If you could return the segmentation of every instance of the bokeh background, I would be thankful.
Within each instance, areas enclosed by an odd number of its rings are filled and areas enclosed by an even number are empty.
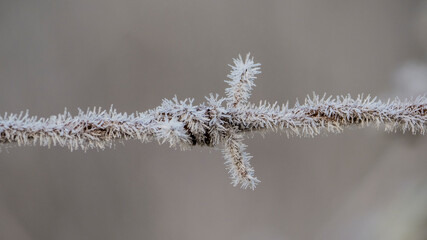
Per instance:
[[[210,92],[223,94],[232,57],[250,52],[264,65],[251,100],[257,102],[262,99],[281,102],[300,100],[312,92],[333,94],[372,94],[384,99],[395,96],[403,97],[427,93],[427,2],[418,0],[286,0],[268,1],[218,0],[214,1],[198,0],[0,0],[0,113],[30,110],[31,115],[48,116],[62,112],[66,107],[74,113],[80,108],[99,106],[108,109],[112,103],[121,112],[143,111],[158,106],[163,98],[194,97],[199,104]],[[20,147],[0,152],[0,239],[179,239],[231,239],[300,240],[311,239],[340,240],[378,239],[397,240],[427,240],[427,137],[406,134],[389,134],[369,128],[357,130],[346,130],[343,134],[309,138],[293,138],[272,134],[247,140],[257,175],[262,182],[255,191],[233,188],[230,184],[220,151],[202,148],[181,152],[156,143],[143,144],[133,140],[103,151],[74,152],[61,148]]]

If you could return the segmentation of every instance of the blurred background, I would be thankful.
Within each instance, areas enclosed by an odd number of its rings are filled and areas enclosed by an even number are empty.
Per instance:
[[[251,52],[262,65],[262,74],[257,80],[251,101],[267,100],[293,103],[314,91],[321,94],[372,94],[384,99],[396,96],[404,97],[427,93],[427,2],[419,0],[282,0],[278,1],[124,0],[0,0],[0,114],[30,109],[30,115],[47,116],[63,112],[65,106],[75,114],[79,108],[98,106],[108,109],[112,103],[121,112],[143,111],[160,105],[162,99],[194,97],[199,104],[211,92],[224,95],[225,81],[233,57]],[[264,138],[258,135],[247,141],[257,175],[262,182],[255,191],[233,188],[230,184],[221,152],[214,149],[199,148],[183,152],[155,143],[143,144],[133,140],[104,151],[72,152],[63,148],[20,147],[0,152],[0,239],[192,239],[301,240],[310,239],[341,240],[377,239],[398,240],[406,239],[427,240],[427,137],[406,134],[389,134],[369,128],[346,130],[343,134],[309,138],[287,138],[278,134],[269,134]]]

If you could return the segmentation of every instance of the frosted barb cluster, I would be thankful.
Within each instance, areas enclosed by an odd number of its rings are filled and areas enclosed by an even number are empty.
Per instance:
[[[248,53],[244,61],[241,57],[235,59],[227,83],[231,86],[226,89],[226,97],[222,98],[217,95],[212,94],[207,97],[205,102],[199,105],[193,105],[193,99],[178,100],[175,96],[172,100],[165,99],[159,107],[147,111],[129,114],[116,112],[112,107],[108,111],[97,108],[85,111],[80,110],[76,116],[72,116],[66,109],[63,114],[46,118],[38,118],[23,112],[19,114],[5,114],[0,117],[0,146],[22,145],[58,146],[67,147],[71,150],[82,149],[102,149],[113,146],[115,140],[137,139],[143,142],[157,141],[161,143],[168,143],[172,147],[183,149],[190,149],[194,146],[222,147],[228,170],[234,186],[239,185],[243,188],[254,189],[259,181],[254,175],[254,170],[250,164],[251,156],[245,151],[246,145],[242,142],[245,134],[251,132],[284,132],[289,136],[312,137],[324,133],[340,133],[346,128],[354,126],[358,127],[373,126],[384,128],[386,132],[408,131],[414,134],[426,134],[427,125],[427,100],[426,95],[404,100],[396,99],[383,102],[375,98],[359,96],[353,99],[350,95],[333,97],[314,95],[306,98],[302,105],[298,101],[292,109],[287,104],[281,106],[264,102],[258,104],[248,103],[256,74],[260,73],[260,64],[254,62]]]

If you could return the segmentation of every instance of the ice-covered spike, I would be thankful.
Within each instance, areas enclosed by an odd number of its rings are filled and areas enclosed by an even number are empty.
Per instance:
[[[223,153],[226,160],[225,164],[232,180],[233,187],[240,184],[241,188],[245,189],[249,187],[250,189],[254,190],[256,186],[260,181],[254,176],[254,170],[250,164],[250,160],[252,156],[245,152],[246,145],[242,143],[242,136],[234,132],[233,132],[225,138]]]
[[[249,52],[243,62],[243,60],[240,55],[238,59],[233,59],[234,65],[229,65],[232,69],[228,77],[231,80],[225,80],[231,86],[225,90],[227,97],[227,107],[237,108],[247,103],[247,102],[250,97],[252,89],[255,86],[254,81],[256,78],[256,74],[260,74],[260,63],[254,63],[253,57],[251,58]]]

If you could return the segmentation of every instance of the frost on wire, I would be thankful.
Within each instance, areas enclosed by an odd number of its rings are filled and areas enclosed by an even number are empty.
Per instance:
[[[249,53],[244,60],[239,56],[231,67],[225,99],[211,93],[201,105],[193,105],[193,99],[178,100],[175,96],[172,100],[164,99],[159,107],[147,111],[129,114],[117,112],[113,107],[107,111],[99,108],[85,111],[80,110],[75,117],[66,110],[61,114],[47,118],[38,118],[22,112],[18,115],[5,113],[0,119],[0,146],[22,145],[58,146],[67,147],[71,150],[82,149],[102,149],[113,146],[115,140],[137,139],[143,142],[157,141],[162,144],[167,142],[171,148],[190,149],[194,146],[222,147],[226,166],[234,186],[239,185],[243,188],[254,189],[259,181],[254,175],[254,170],[250,163],[252,156],[245,151],[247,146],[242,142],[247,132],[283,131],[289,136],[313,137],[322,133],[340,133],[347,127],[357,126],[361,127],[373,125],[379,128],[383,126],[386,132],[408,131],[414,134],[425,134],[427,121],[427,100],[426,95],[404,100],[396,99],[383,102],[375,98],[359,96],[353,99],[350,95],[344,96],[330,97],[315,95],[306,97],[304,104],[296,103],[292,109],[287,104],[282,106],[261,101],[258,105],[248,102],[256,77],[260,72],[260,64],[254,62]]]

